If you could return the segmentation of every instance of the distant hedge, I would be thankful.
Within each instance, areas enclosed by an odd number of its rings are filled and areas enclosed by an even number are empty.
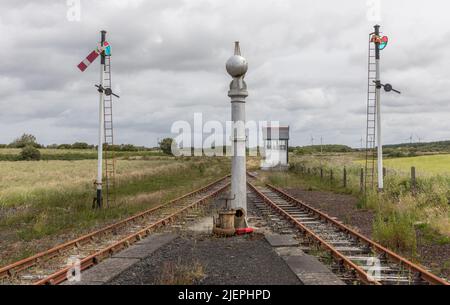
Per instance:
[[[86,160],[97,159],[97,153],[94,149],[92,152],[83,152],[69,151],[58,153],[53,152],[51,153],[46,153],[44,149],[40,149],[40,160],[48,161],[55,160],[69,161],[82,160]],[[162,152],[156,151],[136,151],[132,152],[128,151],[115,151],[115,157],[120,158],[129,159],[133,157],[142,157],[144,160],[146,157],[163,156],[165,155]],[[21,153],[16,154],[12,153],[0,153],[0,161],[18,161],[25,160],[21,154]]]
[[[326,145],[318,145],[310,146],[296,147],[292,147],[290,150],[300,155],[306,154],[321,153],[319,152],[330,153],[338,153],[351,152],[356,151],[350,147],[345,145],[332,144],[328,144]]]

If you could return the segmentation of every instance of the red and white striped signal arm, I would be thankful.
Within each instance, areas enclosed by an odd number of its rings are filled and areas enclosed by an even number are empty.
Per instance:
[[[97,48],[88,55],[83,61],[79,63],[77,67],[83,72],[84,72],[91,63],[95,61],[95,60],[101,53],[105,51],[106,55],[110,55],[110,47],[109,43],[106,41],[102,44],[98,44]]]
[[[97,49],[93,51],[83,60],[83,61],[79,63],[77,67],[83,72],[84,72],[91,63],[95,61],[95,60],[100,54],[99,50]]]

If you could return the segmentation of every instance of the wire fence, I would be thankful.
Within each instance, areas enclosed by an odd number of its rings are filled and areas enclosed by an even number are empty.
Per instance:
[[[300,163],[295,163],[290,166],[292,172],[293,171],[300,174],[318,178],[322,182],[334,187],[340,187],[357,191],[361,193],[365,192],[365,173],[363,167],[350,166],[350,167],[345,166],[341,167],[333,166],[334,167],[326,166],[310,166]],[[388,178],[389,175],[395,176],[396,178],[401,177],[408,180],[408,188],[413,194],[417,192],[417,182],[416,167],[412,166],[408,177],[406,177],[404,172],[400,172],[395,170],[389,170],[383,167],[383,174],[384,178]],[[374,179],[374,188],[376,188],[377,178],[376,173],[373,179]],[[372,188],[372,186],[368,183],[368,187]]]

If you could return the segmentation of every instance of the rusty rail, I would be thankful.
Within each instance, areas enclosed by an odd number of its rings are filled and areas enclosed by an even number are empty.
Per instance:
[[[370,276],[362,269],[338,251],[334,249],[335,248],[325,241],[319,236],[305,226],[289,214],[283,210],[278,207],[274,202],[262,193],[255,187],[250,183],[248,183],[249,187],[266,203],[268,204],[279,213],[281,214],[291,222],[297,226],[300,230],[310,235],[314,238],[323,246],[329,250],[335,257],[339,259],[345,264],[352,269],[355,270],[359,277],[363,282],[367,284],[371,284],[380,285],[380,283],[370,278]]]
[[[318,210],[272,185],[266,184],[269,189],[282,197],[289,202],[291,202],[305,209],[344,232],[357,239],[379,253],[384,253],[388,259],[395,262],[420,275],[422,279],[430,284],[437,285],[450,285],[447,281],[433,274],[421,267],[400,256],[392,251],[373,241],[356,231],[346,226],[342,223],[332,218],[328,215]],[[262,193],[254,186],[248,182],[249,187],[269,205],[295,225],[302,231],[311,236],[332,253],[332,255],[350,268],[354,270],[363,283],[380,285],[381,283],[372,278],[361,268],[332,246],[285,211],[280,208],[269,198]],[[255,175],[247,172],[247,175],[252,178],[257,179]]]
[[[40,261],[58,256],[66,250],[75,247],[88,243],[97,236],[100,236],[113,230],[115,230],[146,216],[162,208],[198,194],[207,190],[222,182],[229,177],[229,174],[203,187],[147,210],[105,227],[101,229],[85,235],[32,256],[0,268],[0,278],[11,276],[17,273],[34,266]],[[183,212],[187,209],[204,202],[226,189],[230,185],[227,182],[223,187],[180,210],[154,223],[142,230],[123,239],[107,248],[87,257],[81,261],[81,269],[83,270],[99,262],[103,256],[107,256],[108,253],[114,253],[145,236],[149,234],[151,229],[164,225]],[[66,279],[65,275],[68,269],[67,268],[56,273],[45,279],[36,282],[36,284],[58,284]]]
[[[185,211],[193,207],[204,203],[208,200],[214,197],[229,187],[230,183],[228,183],[214,192],[206,196],[168,216],[156,222],[137,232],[132,234],[113,244],[85,258],[80,261],[80,270],[82,271],[89,268],[115,253],[120,251],[136,241],[140,240],[150,234],[151,230],[167,224],[173,219]],[[67,272],[72,268],[68,267],[58,271],[46,278],[36,282],[35,285],[54,284],[58,284],[66,280],[67,276]]]
[[[373,241],[356,231],[346,226],[342,223],[332,218],[328,215],[314,208],[300,200],[292,196],[270,184],[266,184],[270,189],[283,197],[287,200],[297,204],[315,214],[324,220],[339,228],[339,229],[356,238],[378,252],[385,253],[387,257],[396,262],[419,274],[422,279],[431,284],[436,285],[450,285],[447,281],[431,273],[423,268],[400,256],[394,252]]]

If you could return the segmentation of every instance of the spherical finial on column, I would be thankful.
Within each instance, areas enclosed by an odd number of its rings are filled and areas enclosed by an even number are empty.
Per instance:
[[[248,69],[248,64],[246,59],[240,55],[240,51],[239,42],[235,42],[235,55],[234,55],[227,60],[226,65],[226,69],[229,74],[234,78],[237,78],[245,75]]]

